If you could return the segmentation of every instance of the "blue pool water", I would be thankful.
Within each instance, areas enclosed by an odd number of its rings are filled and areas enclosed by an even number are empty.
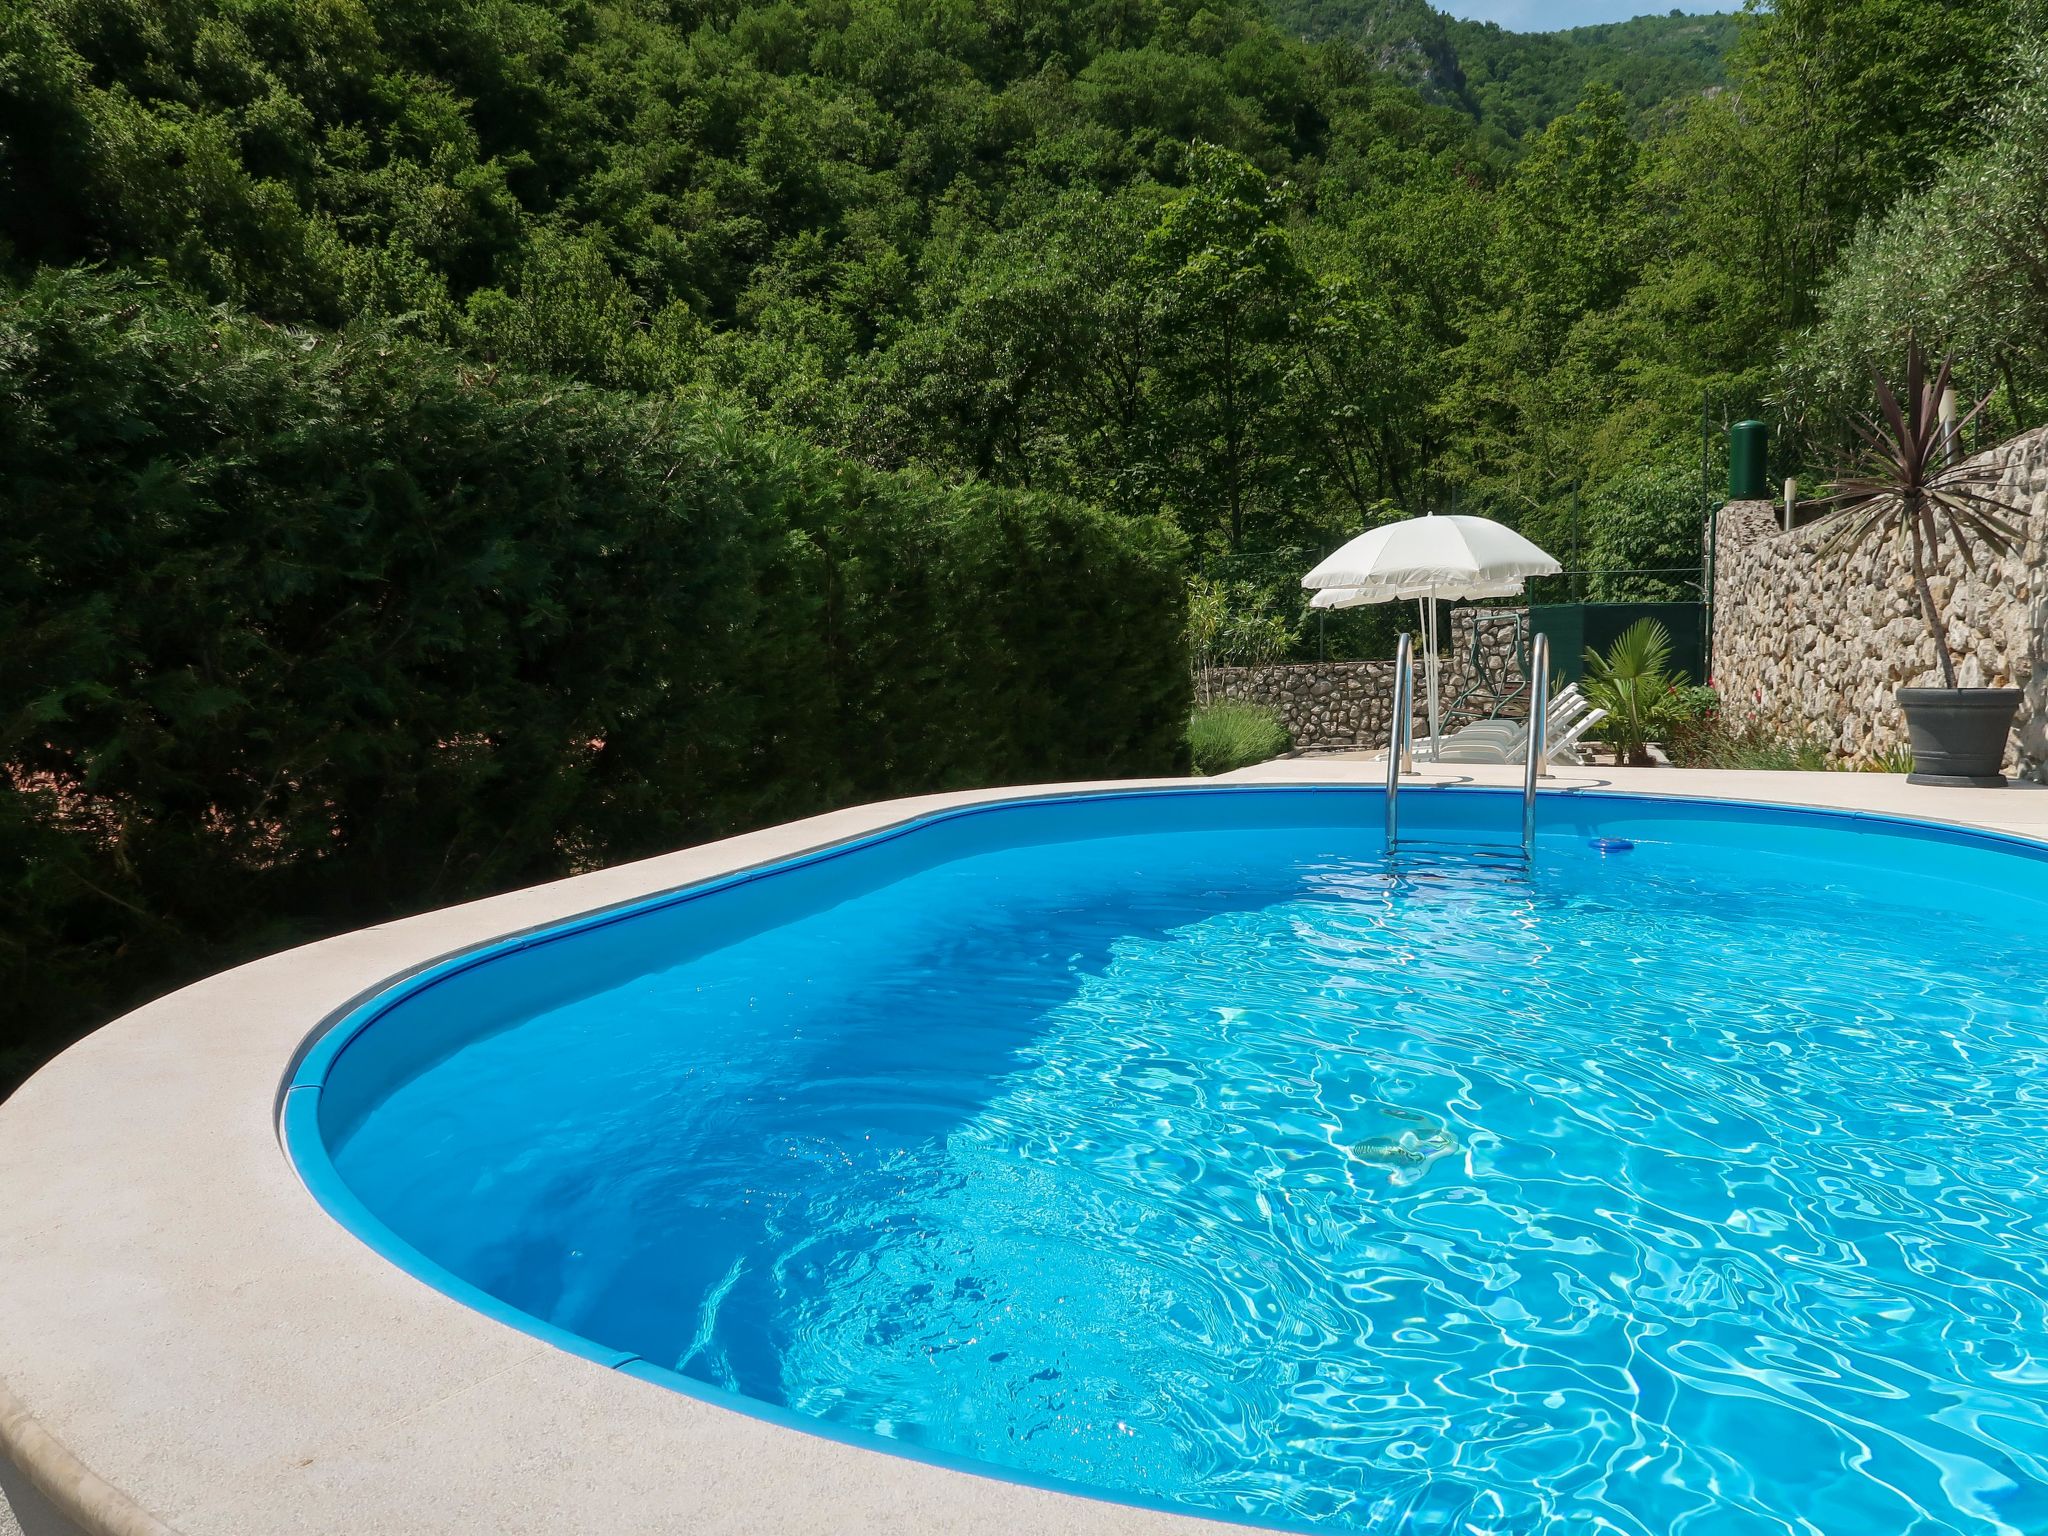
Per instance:
[[[2023,845],[1869,820],[1610,796],[1548,800],[1531,868],[1450,849],[1386,860],[1371,792],[1210,791],[1017,806],[968,816],[432,972],[358,1012],[313,1051],[289,1099],[287,1137],[312,1187],[366,1238],[438,1285],[616,1365],[876,1444],[1120,1497],[1284,1527],[1400,1533],[2041,1533],[2048,1513],[2048,863]],[[1416,829],[1453,843],[1510,829],[1511,798],[1416,794]]]

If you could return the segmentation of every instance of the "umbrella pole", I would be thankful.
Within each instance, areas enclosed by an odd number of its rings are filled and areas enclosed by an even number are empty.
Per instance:
[[[1417,598],[1417,638],[1423,652],[1422,661],[1424,674],[1425,694],[1427,690],[1428,669],[1430,650],[1429,645],[1427,613],[1423,599]],[[1430,744],[1431,757],[1434,761],[1435,747],[1432,730]],[[1411,723],[1413,710],[1413,701],[1411,696]]]
[[[1442,731],[1439,704],[1439,658],[1437,624],[1437,606],[1434,598],[1423,600],[1427,610],[1427,680],[1432,762],[1440,762],[1440,747]]]

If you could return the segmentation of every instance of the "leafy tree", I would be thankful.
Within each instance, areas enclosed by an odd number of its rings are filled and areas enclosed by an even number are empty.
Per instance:
[[[1613,575],[1594,575],[1585,594],[1593,601],[1698,601],[1701,592],[1695,575],[1702,563],[1703,506],[1698,465],[1681,457],[1635,467],[1591,488],[1584,496],[1583,517],[1589,534],[1583,557],[1588,569]]]
[[[1149,289],[1156,330],[1174,338],[1158,359],[1158,403],[1165,420],[1160,447],[1170,496],[1186,528],[1199,539],[1219,537],[1230,551],[1242,548],[1253,516],[1285,507],[1293,465],[1283,391],[1285,345],[1307,281],[1283,226],[1280,194],[1254,166],[1225,151],[1199,144],[1191,150],[1190,190],[1171,206],[1138,253],[1139,274]]]
[[[1461,442],[1453,449],[1460,478],[1522,512],[1554,499],[1582,475],[1583,392],[1591,382],[1572,345],[1581,325],[1626,298],[1642,257],[1642,225],[1637,197],[1638,147],[1628,133],[1623,102],[1616,93],[1596,86],[1574,112],[1551,123],[1502,192],[1480,304],[1466,316],[1445,403],[1461,419]]]
[[[1213,698],[1212,670],[1220,666],[1249,666],[1274,661],[1286,655],[1299,640],[1296,618],[1273,603],[1273,594],[1255,583],[1197,576],[1188,583],[1188,640],[1196,675],[1198,699],[1205,704]]]
[[[2012,0],[1787,0],[1746,30],[1730,63],[1734,90],[1694,105],[1673,144],[1663,193],[1679,202],[1686,240],[1737,277],[1744,301],[1758,307],[1782,333],[1811,319],[1816,287],[1838,249],[1860,220],[1927,180],[1944,154],[1976,138],[1984,111],[2001,89],[2004,56],[2021,18]]]
[[[1304,424],[1323,454],[1326,474],[1359,520],[1376,521],[1390,498],[1410,496],[1417,488],[1421,388],[1404,365],[1415,361],[1385,303],[1351,275],[1338,275],[1322,281],[1295,311],[1284,410],[1291,421]]]
[[[1872,374],[1915,339],[1964,360],[1958,373],[1973,391],[2000,390],[1991,434],[2011,432],[2036,420],[2048,406],[2048,185],[2048,47],[2036,40],[2016,55],[2012,88],[1989,117],[1987,143],[1950,156],[1929,188],[1902,197],[1880,220],[1867,221],[1840,257],[1818,295],[1819,321],[1789,349],[1782,383],[1797,421],[1818,434],[1861,402]]]
[[[1503,202],[1499,257],[1512,265],[1514,278],[1539,340],[1552,341],[1581,314],[1610,307],[1622,297],[1641,266],[1643,230],[1637,195],[1639,149],[1628,129],[1625,101],[1609,87],[1593,86],[1572,111],[1557,119],[1537,140],[1510,183]]]
[[[1070,192],[1019,229],[975,236],[957,264],[936,270],[921,299],[927,318],[904,328],[863,377],[864,438],[889,460],[924,459],[1003,483],[1065,487],[1128,510],[1156,504],[1155,476],[1149,468],[1152,378],[1157,321],[1134,265],[1159,218],[1161,194],[1141,188],[1106,196],[1090,189]]]

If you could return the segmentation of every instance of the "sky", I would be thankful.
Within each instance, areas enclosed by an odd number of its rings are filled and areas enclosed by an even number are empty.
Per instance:
[[[1741,0],[1721,0],[1715,4],[1694,0],[1590,0],[1433,0],[1437,7],[1459,17],[1498,23],[1504,27],[1521,31],[1549,31],[1590,24],[1626,20],[1639,15],[1668,13],[1674,6],[1692,14],[1739,10]]]

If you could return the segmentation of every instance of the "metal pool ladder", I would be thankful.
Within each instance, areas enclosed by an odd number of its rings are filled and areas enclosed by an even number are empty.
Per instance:
[[[1414,672],[1412,636],[1404,632],[1398,642],[1393,683],[1393,715],[1388,749],[1385,805],[1387,850],[1391,856],[1399,844],[1399,791],[1402,774],[1413,774],[1413,714]],[[1535,832],[1537,779],[1547,775],[1547,715],[1549,704],[1549,636],[1539,633],[1534,638],[1530,654],[1530,716],[1526,740],[1520,850],[1525,861],[1532,856]]]

